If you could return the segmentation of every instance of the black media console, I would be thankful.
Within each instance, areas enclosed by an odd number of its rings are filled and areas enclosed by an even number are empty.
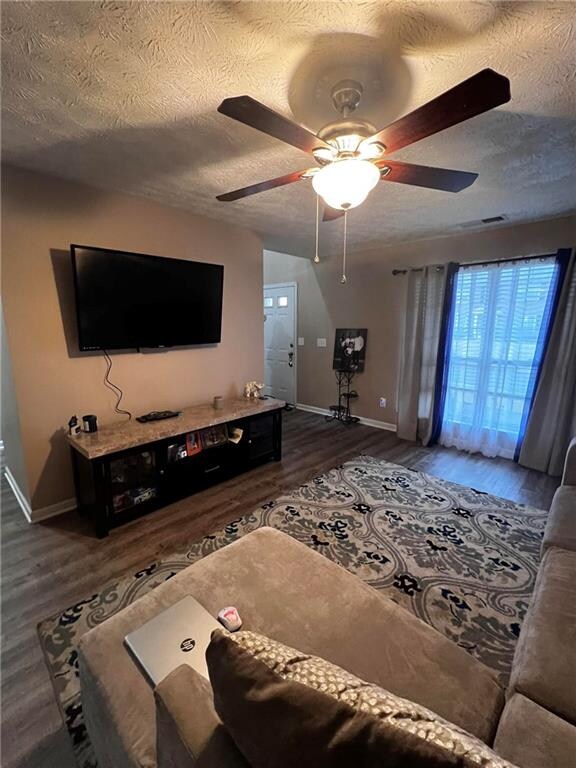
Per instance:
[[[79,513],[92,517],[98,537],[105,537],[112,528],[270,460],[281,461],[282,402],[270,398],[263,400],[241,399],[226,401],[222,410],[215,410],[211,406],[199,406],[183,410],[179,417],[165,421],[140,424],[132,422],[117,426],[106,427],[95,433],[70,436],[76,493]]]

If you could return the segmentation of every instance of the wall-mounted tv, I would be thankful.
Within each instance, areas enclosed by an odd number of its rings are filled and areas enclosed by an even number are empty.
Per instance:
[[[71,253],[74,276],[79,344],[81,351],[98,350],[154,348],[218,343],[221,339],[223,276],[224,267],[220,265],[147,255],[71,244]]]

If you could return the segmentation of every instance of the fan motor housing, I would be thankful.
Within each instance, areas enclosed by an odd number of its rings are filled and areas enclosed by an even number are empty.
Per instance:
[[[338,140],[341,136],[354,135],[364,138],[368,138],[376,133],[376,129],[369,121],[346,119],[329,123],[321,128],[317,134],[319,138],[329,142]]]
[[[346,157],[355,157],[364,155],[361,146],[363,140],[373,136],[376,132],[376,128],[367,121],[347,119],[334,122],[327,124],[317,133],[318,137],[327,142],[334,147],[334,152],[324,149],[315,150],[313,154],[319,164],[324,165],[337,159],[342,159]],[[383,144],[376,142],[369,144],[369,159],[376,159],[384,153],[385,149]]]

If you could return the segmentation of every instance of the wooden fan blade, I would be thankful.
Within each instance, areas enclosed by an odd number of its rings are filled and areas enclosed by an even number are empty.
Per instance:
[[[331,221],[339,218],[344,216],[345,211],[338,209],[334,209],[326,205],[325,204],[322,220],[325,221]]]
[[[511,100],[509,79],[490,69],[484,69],[468,79],[388,126],[366,141],[378,141],[384,144],[388,154],[397,150],[496,107]]]
[[[382,174],[382,180],[456,193],[470,186],[477,179],[478,174],[469,172],[411,164],[397,161],[382,159],[375,164],[383,170],[389,168],[388,172]]]
[[[233,201],[274,188],[293,183],[300,180],[309,170],[295,172],[243,188],[239,189],[223,194],[217,196],[216,199],[220,201]]]
[[[309,153],[318,148],[324,147],[333,150],[331,146],[311,132],[274,111],[249,96],[244,95],[225,99],[218,108],[219,112],[225,115]]]

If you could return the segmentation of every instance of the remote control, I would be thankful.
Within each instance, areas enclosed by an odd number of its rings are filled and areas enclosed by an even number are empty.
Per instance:
[[[141,416],[136,419],[138,422],[143,423],[161,420],[176,417],[180,415],[181,411],[173,411],[167,410],[165,411],[153,411]]]
[[[233,632],[239,629],[242,625],[242,621],[236,607],[230,606],[221,610],[218,614],[218,619],[228,631]]]

